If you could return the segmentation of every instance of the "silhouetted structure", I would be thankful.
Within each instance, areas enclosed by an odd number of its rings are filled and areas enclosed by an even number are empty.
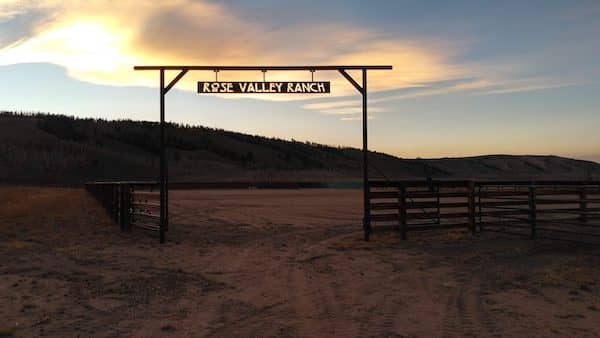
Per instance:
[[[368,199],[368,186],[369,182],[368,165],[367,90],[367,70],[391,70],[392,66],[383,65],[370,66],[364,65],[354,66],[135,66],[134,70],[159,71],[160,93],[160,176],[159,180],[160,192],[160,242],[165,243],[165,233],[168,228],[168,169],[165,142],[165,95],[190,71],[212,71],[216,74],[223,71],[260,71],[264,74],[269,71],[309,71],[313,73],[317,71],[337,71],[345,77],[359,92],[362,96],[363,151],[363,225],[365,240],[369,240],[371,229],[370,215]],[[348,70],[362,70],[362,86],[347,73]],[[180,71],[173,80],[165,85],[165,74],[167,70]]]

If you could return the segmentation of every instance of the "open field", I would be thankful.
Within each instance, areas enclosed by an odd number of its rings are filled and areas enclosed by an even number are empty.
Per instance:
[[[362,242],[360,190],[273,190],[171,191],[171,227],[166,245],[159,245],[155,234],[151,236],[136,229],[130,234],[122,234],[92,198],[83,189],[0,187],[0,335],[71,337],[155,336],[160,337],[294,336],[307,337],[340,336],[389,337],[414,336],[600,336],[600,247],[486,235],[475,237],[459,231],[412,235],[410,241],[400,241],[397,233],[375,234],[369,243]]]

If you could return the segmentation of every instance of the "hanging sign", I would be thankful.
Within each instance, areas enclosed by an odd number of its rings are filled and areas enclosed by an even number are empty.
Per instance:
[[[230,93],[243,94],[317,94],[330,93],[330,82],[319,81],[309,82],[219,82],[198,82],[198,94],[226,94]]]

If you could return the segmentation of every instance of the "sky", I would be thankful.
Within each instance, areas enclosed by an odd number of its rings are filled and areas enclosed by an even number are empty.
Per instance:
[[[210,0],[118,1],[0,0],[0,110],[33,111],[110,119],[159,120],[158,72],[133,72],[133,65],[363,65],[393,65],[393,71],[372,71],[368,73],[369,148],[405,158],[455,157],[488,154],[535,154],[563,156],[600,161],[600,17],[600,1],[441,1],[352,1]],[[196,81],[214,81],[214,72],[189,72],[166,97],[167,120],[266,136],[344,146],[361,147],[361,96],[338,72],[316,72],[314,80],[331,81],[332,94],[302,95],[209,96],[196,94]],[[267,72],[267,81],[310,81],[310,72]],[[219,81],[261,81],[261,72],[220,72]],[[360,83],[361,73],[351,73]],[[168,71],[168,80],[177,75]]]

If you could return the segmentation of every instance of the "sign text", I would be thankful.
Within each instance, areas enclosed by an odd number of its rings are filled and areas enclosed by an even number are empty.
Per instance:
[[[229,93],[246,94],[313,94],[330,93],[330,82],[317,81],[313,82],[198,82],[198,94],[225,94]]]

